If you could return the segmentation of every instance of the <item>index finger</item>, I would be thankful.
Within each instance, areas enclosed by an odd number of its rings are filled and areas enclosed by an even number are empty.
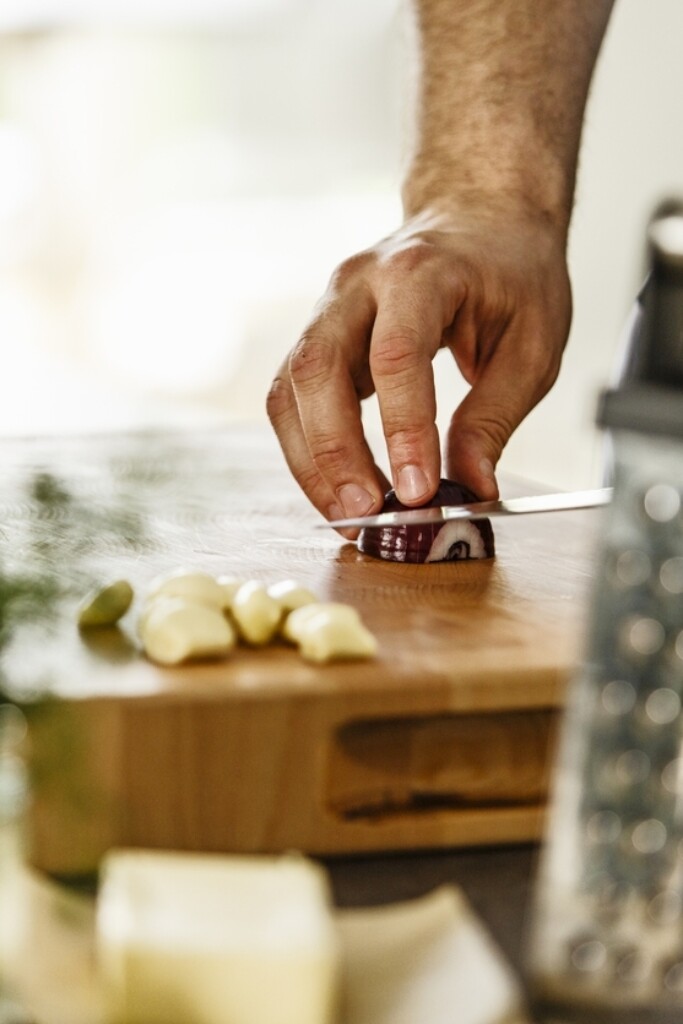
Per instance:
[[[342,301],[328,305],[308,329],[290,356],[288,370],[310,461],[347,517],[363,515],[379,509],[383,502],[384,488],[363,431],[359,400],[372,389],[367,366],[367,349],[374,310],[370,302]]]

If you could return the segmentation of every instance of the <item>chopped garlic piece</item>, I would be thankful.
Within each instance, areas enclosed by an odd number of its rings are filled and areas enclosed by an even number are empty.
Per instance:
[[[321,663],[344,659],[368,658],[376,656],[378,644],[375,637],[363,624],[360,620],[327,608],[323,609],[308,618],[299,632],[298,641],[300,654],[305,660]]]
[[[244,583],[235,594],[232,603],[231,612],[241,637],[249,644],[260,646],[269,642],[276,633],[282,617],[282,610],[279,604],[268,592],[264,584],[256,580],[251,580]]]
[[[230,609],[235,595],[245,580],[229,575],[221,575],[217,578],[217,582],[223,592],[224,598],[224,610]]]
[[[358,611],[352,606],[347,604],[334,602],[317,602],[304,605],[292,611],[285,619],[281,629],[282,636],[292,643],[298,643],[301,635],[310,619],[323,610],[331,613],[338,619],[348,619],[351,624],[360,623],[360,617]]]
[[[272,584],[267,588],[268,594],[276,600],[285,614],[288,614],[295,609],[309,604],[318,602],[318,598],[307,588],[290,579],[286,579]]]
[[[147,595],[147,601],[155,600],[159,597],[176,597],[222,609],[230,606],[224,588],[209,573],[178,570],[169,574],[165,574],[153,581]]]
[[[85,627],[115,625],[126,612],[132,603],[134,593],[130,583],[124,580],[118,580],[90,595],[84,600],[79,609],[77,619],[79,627]]]
[[[234,630],[222,612],[216,607],[189,601],[183,598],[159,597],[148,606],[140,620],[138,627],[145,652],[152,660],[165,665],[177,664],[188,660],[208,658],[223,655],[230,651],[236,642]]]

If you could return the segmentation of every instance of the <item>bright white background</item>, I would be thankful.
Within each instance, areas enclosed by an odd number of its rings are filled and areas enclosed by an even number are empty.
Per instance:
[[[338,260],[392,230],[400,216],[398,196],[410,76],[409,49],[399,0],[213,0],[109,0],[4,0],[0,14],[0,345],[0,433],[93,429],[130,424],[196,423],[208,418],[264,419],[265,390],[280,360],[291,347]],[[614,362],[619,333],[642,276],[643,230],[650,210],[664,195],[683,193],[683,137],[677,103],[683,89],[683,4],[678,0],[618,0],[588,110],[570,255],[575,297],[574,325],[559,383],[515,435],[504,457],[503,467],[558,487],[587,487],[600,477],[600,444],[592,424],[597,394]],[[444,353],[437,359],[439,419],[442,426],[465,388]],[[371,407],[367,425],[376,432],[379,420]]]

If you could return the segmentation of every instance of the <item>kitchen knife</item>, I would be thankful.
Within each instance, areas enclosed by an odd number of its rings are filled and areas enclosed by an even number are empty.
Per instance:
[[[612,488],[608,487],[582,491],[564,492],[473,503],[460,505],[417,508],[396,512],[386,512],[368,516],[341,519],[318,524],[319,528],[352,528],[383,527],[426,524],[463,519],[478,519],[499,516],[519,515],[590,508],[608,504],[612,495]]]

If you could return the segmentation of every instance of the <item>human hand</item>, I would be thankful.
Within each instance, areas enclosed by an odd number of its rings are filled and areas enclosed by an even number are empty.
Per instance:
[[[469,203],[412,217],[397,233],[339,265],[306,330],[277,374],[268,396],[267,411],[292,473],[312,503],[328,519],[370,514],[380,509],[388,483],[377,468],[363,431],[359,404],[376,390],[394,486],[401,501],[410,506],[424,503],[435,494],[442,471],[432,361],[440,347],[448,347],[471,390],[452,415],[445,446],[446,474],[469,487],[484,500],[499,496],[494,469],[512,432],[552,386],[558,372],[571,318],[571,297],[565,257],[566,227],[513,204]]]

